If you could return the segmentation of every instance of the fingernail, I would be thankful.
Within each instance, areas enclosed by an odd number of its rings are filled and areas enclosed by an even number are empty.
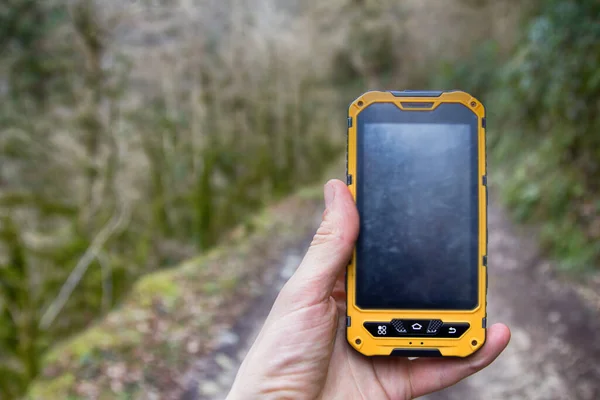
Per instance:
[[[328,208],[332,203],[335,197],[335,187],[332,183],[328,182],[325,186],[324,192],[325,202],[326,208]]]

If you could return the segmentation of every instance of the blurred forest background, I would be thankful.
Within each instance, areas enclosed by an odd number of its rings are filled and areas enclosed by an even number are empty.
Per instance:
[[[347,104],[366,89],[462,89],[482,99],[488,111],[488,149],[495,192],[518,221],[539,226],[540,243],[566,271],[579,277],[597,273],[600,258],[600,4],[597,0],[498,1],[286,0],[4,0],[0,5],[0,360],[0,398],[18,398],[41,371],[43,355],[60,340],[79,331],[117,305],[140,275],[175,265],[218,244],[236,225],[248,233],[255,228],[248,216],[261,207],[321,178],[327,167],[341,160],[345,147],[345,117]]]

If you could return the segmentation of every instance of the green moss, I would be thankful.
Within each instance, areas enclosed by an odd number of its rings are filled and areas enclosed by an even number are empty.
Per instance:
[[[33,384],[26,399],[31,400],[58,399],[76,399],[70,393],[76,381],[76,379],[74,375],[68,372],[60,376],[49,381],[40,382]]]
[[[203,291],[208,295],[213,295],[219,293],[221,289],[220,285],[216,282],[207,282],[202,285],[202,287]]]
[[[174,271],[161,271],[163,272],[154,273],[143,278],[135,285],[132,294],[132,298],[133,302],[141,307],[150,307],[156,299],[159,298],[168,306],[173,306],[181,295],[181,291],[176,279],[176,275]]]
[[[240,281],[240,277],[236,276],[229,276],[231,277],[226,277],[222,278],[219,282],[219,285],[221,289],[227,291],[231,291],[235,289],[238,285]]]
[[[99,354],[102,350],[123,351],[137,345],[141,342],[142,335],[124,323],[117,328],[110,326],[98,326],[91,328],[67,342],[60,345],[47,354],[45,358],[45,364],[66,363],[83,363],[88,362]]]

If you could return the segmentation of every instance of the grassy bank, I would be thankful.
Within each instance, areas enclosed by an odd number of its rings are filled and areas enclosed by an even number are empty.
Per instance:
[[[232,232],[230,239],[205,255],[188,261],[168,271],[153,273],[139,280],[121,306],[85,332],[56,346],[45,358],[42,373],[32,386],[27,399],[144,398],[154,395],[164,398],[175,395],[180,389],[180,378],[192,362],[210,350],[215,344],[219,331],[227,327],[248,308],[253,297],[260,294],[265,271],[277,266],[290,248],[306,242],[316,228],[322,207],[322,185],[303,190],[270,208]]]

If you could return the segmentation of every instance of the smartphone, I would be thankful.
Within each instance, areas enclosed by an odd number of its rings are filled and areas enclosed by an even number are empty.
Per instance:
[[[360,218],[359,236],[346,274],[347,294],[346,339],[354,349],[367,356],[403,356],[408,357],[451,356],[466,357],[484,345],[486,334],[487,255],[487,167],[485,147],[485,110],[480,101],[463,91],[370,91],[357,98],[348,108],[347,184],[356,202]]]

